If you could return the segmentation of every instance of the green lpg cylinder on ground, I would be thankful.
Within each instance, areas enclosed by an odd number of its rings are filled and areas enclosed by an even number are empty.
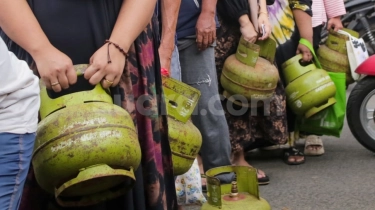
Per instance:
[[[133,186],[135,179],[133,171],[138,168],[141,158],[141,152],[136,130],[131,117],[127,111],[118,106],[114,105],[109,92],[100,85],[92,86],[81,76],[88,65],[75,65],[78,76],[78,82],[67,90],[57,93],[49,90],[41,83],[41,103],[40,114],[41,120],[38,127],[32,162],[36,179],[41,188],[55,196],[58,203],[63,206],[83,206],[95,204],[122,195]]]
[[[206,172],[207,182],[207,203],[203,204],[200,210],[267,210],[271,210],[271,207],[267,201],[260,197],[256,171],[254,168],[245,166],[225,166],[211,169]],[[216,178],[217,175],[225,173],[230,173],[233,172],[236,174],[236,181],[229,184],[221,184],[219,179]]]
[[[346,43],[349,39],[348,36],[339,33],[332,30],[329,31],[328,37],[325,44],[320,46],[317,52],[317,56],[324,70],[332,72],[346,73],[346,81],[347,85],[348,85],[354,82],[351,75],[349,60],[348,60]],[[347,29],[342,29],[358,39],[359,34],[353,30]]]
[[[276,43],[271,38],[264,41],[260,41],[255,44],[246,41],[241,37],[236,53],[228,57],[225,61],[220,79],[221,84],[225,91],[223,93],[224,97],[238,105],[248,107],[256,107],[263,104],[258,104],[258,101],[264,101],[271,98],[275,91],[279,77],[278,69],[273,64],[273,62],[276,50]]]
[[[285,90],[288,104],[295,114],[302,116],[303,115],[307,118],[336,103],[335,97],[336,89],[335,85],[326,71],[322,69],[318,69],[314,63],[304,64],[301,63],[302,55],[300,54],[295,56],[283,63],[282,68],[286,84]]]
[[[202,144],[202,137],[200,132],[190,120],[190,118],[197,104],[200,97],[200,91],[184,83],[174,79],[173,78],[163,77],[162,81],[163,83],[163,91],[165,95],[165,100],[167,105],[168,123],[168,131],[169,141],[172,153],[172,158],[174,174],[175,176],[184,174],[190,169],[199,151]]]

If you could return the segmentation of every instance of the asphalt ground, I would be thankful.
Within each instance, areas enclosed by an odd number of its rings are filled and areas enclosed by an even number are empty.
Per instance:
[[[345,125],[340,138],[323,136],[323,140],[325,149],[325,154],[318,157],[306,157],[306,162],[301,165],[293,166],[285,164],[281,159],[282,151],[255,151],[247,154],[247,159],[250,164],[266,172],[270,179],[270,184],[259,188],[261,196],[268,201],[274,210],[375,210],[375,155],[359,144],[352,135],[345,121]],[[301,140],[296,144],[299,148],[303,149],[305,141]],[[197,210],[201,207],[185,207],[184,210]],[[347,92],[349,94],[352,87],[350,87]]]

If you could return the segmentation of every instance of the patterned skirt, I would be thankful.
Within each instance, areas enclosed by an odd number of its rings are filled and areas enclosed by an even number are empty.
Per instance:
[[[285,144],[288,138],[286,114],[286,98],[284,88],[280,80],[279,81],[274,95],[271,99],[269,109],[265,111],[263,107],[260,107],[255,110],[249,108],[240,115],[232,115],[229,110],[237,109],[241,109],[241,107],[237,107],[226,100],[223,101],[223,106],[228,124],[230,133],[230,139],[233,153],[235,153],[250,147],[254,142],[265,141],[265,144]],[[222,23],[220,28],[217,31],[217,45],[215,50],[216,66],[218,77],[220,79],[224,63],[227,57],[235,53],[238,45],[241,34],[239,27],[229,26],[224,23]],[[223,92],[223,87],[221,86],[219,80],[219,88],[221,95]]]

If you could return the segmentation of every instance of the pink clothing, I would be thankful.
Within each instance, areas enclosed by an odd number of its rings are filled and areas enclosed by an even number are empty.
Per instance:
[[[315,27],[327,22],[327,17],[331,18],[339,16],[346,14],[346,11],[343,0],[311,0],[313,1],[312,8],[313,13],[312,22],[312,27]]]

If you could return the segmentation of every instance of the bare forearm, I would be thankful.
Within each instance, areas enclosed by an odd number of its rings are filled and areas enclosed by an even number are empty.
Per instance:
[[[201,6],[202,10],[201,8],[202,13],[214,15],[216,14],[216,8],[217,0],[202,0],[202,4]]]
[[[129,51],[128,50],[134,41],[150,22],[152,15],[153,15],[156,3],[156,0],[124,0],[114,28],[111,35],[110,40],[115,43],[120,45],[125,51]]]
[[[302,38],[306,39],[312,43],[313,35],[312,25],[311,16],[305,12],[299,9],[293,9],[293,14],[295,18],[296,23],[301,37]]]
[[[267,5],[267,4],[266,0],[260,0],[259,2],[260,10],[259,8],[259,13],[263,13],[268,14]]]
[[[170,56],[171,56],[174,48],[176,30],[178,15],[181,3],[181,0],[161,0],[161,10],[162,24],[161,45],[160,47],[170,52]]]
[[[242,25],[242,27],[250,23],[251,23],[251,22],[248,15],[247,14],[245,15],[240,16],[240,18],[238,20],[241,27]]]
[[[52,46],[42,30],[37,20],[31,10],[29,6],[25,0],[0,0],[0,26],[9,37],[34,57],[37,53],[46,48]]]

